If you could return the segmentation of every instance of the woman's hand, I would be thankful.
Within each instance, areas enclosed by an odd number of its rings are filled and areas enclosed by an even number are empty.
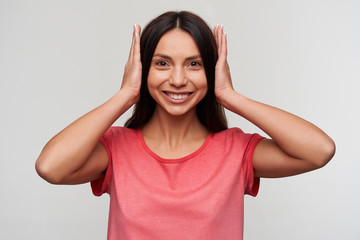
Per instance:
[[[271,139],[263,139],[257,146],[254,152],[253,161],[255,176],[260,177],[281,177],[299,174],[319,168],[327,164],[333,156],[335,152],[335,145],[332,139],[316,126],[296,116],[282,110],[250,99],[234,91],[232,84],[230,72],[227,60],[227,38],[222,26],[215,26],[214,31],[218,52],[218,60],[215,69],[215,94],[219,103],[229,110],[248,120],[268,134]]]
[[[214,34],[216,41],[218,53],[218,60],[215,67],[215,94],[217,98],[217,101],[225,107],[228,108],[227,103],[227,98],[231,97],[234,90],[232,84],[231,76],[229,66],[227,60],[227,38],[226,33],[223,32],[223,26],[217,25],[214,29]]]
[[[121,90],[128,94],[132,99],[134,104],[138,101],[140,96],[140,91],[142,71],[141,57],[140,52],[140,37],[141,27],[136,24],[134,26],[132,42],[128,60],[125,67],[122,84],[121,86]]]
[[[140,26],[134,24],[134,29],[132,43],[128,60],[126,64],[121,89],[116,94],[103,104],[76,120],[55,136],[47,143],[40,155],[36,163],[36,169],[39,175],[49,182],[56,184],[77,184],[91,181],[103,176],[108,165],[109,160],[106,150],[103,145],[98,143],[100,138],[112,124],[138,100],[140,90],[142,69],[140,53]]]

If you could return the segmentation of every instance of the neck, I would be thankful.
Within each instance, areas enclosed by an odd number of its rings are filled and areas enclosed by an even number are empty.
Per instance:
[[[185,141],[202,138],[206,138],[209,132],[207,128],[202,124],[198,118],[196,113],[196,109],[193,109],[192,111],[180,116],[174,116],[169,114],[165,111],[163,111],[157,107],[156,108],[153,115],[149,121],[142,129],[142,133],[144,138],[156,140],[160,142],[164,143],[170,147],[175,147],[181,144]]]

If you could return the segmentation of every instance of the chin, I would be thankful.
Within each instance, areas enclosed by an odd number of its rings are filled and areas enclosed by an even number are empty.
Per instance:
[[[193,111],[186,111],[176,110],[174,111],[167,111],[168,114],[175,117],[180,117],[188,115],[191,115],[197,112]]]
[[[189,115],[193,115],[194,113],[196,116],[196,107],[191,109],[186,108],[182,107],[170,107],[166,108],[163,108],[163,111],[171,116],[176,117],[181,117]]]

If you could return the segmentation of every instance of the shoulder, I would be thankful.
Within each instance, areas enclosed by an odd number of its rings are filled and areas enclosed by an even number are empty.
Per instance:
[[[234,127],[232,128],[231,128],[214,133],[214,138],[217,139],[230,139],[242,136],[242,135],[246,135],[245,134],[240,128]]]
[[[104,135],[104,137],[110,139],[114,140],[121,139],[126,139],[130,140],[138,137],[138,129],[134,129],[118,126],[113,126],[109,128]]]
[[[137,129],[127,128],[125,127],[117,126],[113,126],[109,128],[108,131],[110,131],[114,134],[133,134],[137,132],[139,130]]]
[[[240,145],[246,147],[249,143],[253,143],[256,145],[263,137],[260,135],[256,133],[246,133],[239,128],[235,127],[218,132],[214,133],[213,139],[220,144],[225,145],[230,145],[235,144],[238,146]]]

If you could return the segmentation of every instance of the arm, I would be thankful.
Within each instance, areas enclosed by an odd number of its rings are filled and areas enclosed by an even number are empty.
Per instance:
[[[100,138],[113,123],[127,110],[138,101],[141,82],[141,72],[142,70],[140,58],[140,41],[139,37],[140,31],[140,26],[134,24],[134,30],[132,44],[129,56],[125,69],[121,89],[115,95],[102,105],[76,120],[50,140],[45,146],[37,160],[35,166],[39,175],[50,183],[59,184],[77,184],[91,181],[103,176],[109,161],[105,148],[98,142]]]
[[[257,126],[272,138],[262,140],[256,147],[253,158],[253,164],[256,177],[281,177],[299,174],[319,168],[327,164],[331,159],[335,152],[335,145],[332,139],[316,126],[294,115],[277,108],[249,99],[234,91],[232,86],[230,73],[227,61],[227,40],[222,27],[215,27],[214,31],[218,49],[219,58],[216,66],[215,79],[215,92],[217,99],[224,107],[248,120]]]

